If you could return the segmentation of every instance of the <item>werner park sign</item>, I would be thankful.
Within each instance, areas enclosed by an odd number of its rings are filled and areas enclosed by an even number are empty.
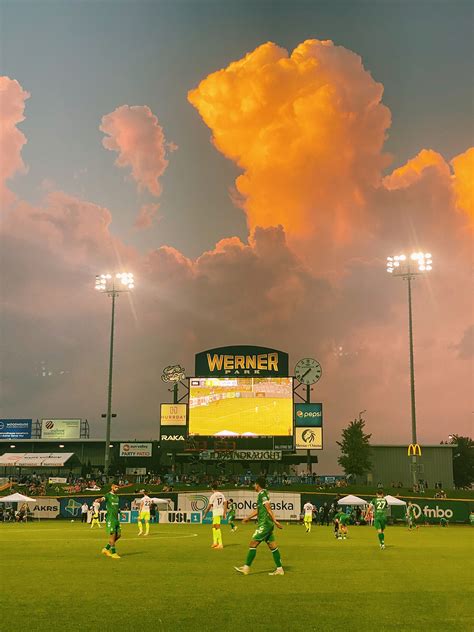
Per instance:
[[[217,348],[198,353],[195,357],[195,375],[201,377],[227,377],[236,376],[283,377],[288,376],[288,354],[271,348],[242,345]]]

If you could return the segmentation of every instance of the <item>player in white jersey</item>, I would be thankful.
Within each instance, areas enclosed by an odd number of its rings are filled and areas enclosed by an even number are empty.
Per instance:
[[[216,483],[214,483],[212,487],[213,492],[209,500],[209,504],[203,513],[203,519],[212,508],[213,516],[213,543],[211,548],[219,549],[223,549],[221,526],[221,520],[226,517],[227,506],[227,502],[223,493],[219,491]]]
[[[139,530],[138,534],[139,536],[143,534],[142,523],[145,522],[145,536],[148,536],[149,532],[150,516],[150,507],[152,502],[151,499],[144,490],[140,490],[144,495],[139,504],[139,513],[138,522]]]
[[[92,528],[96,525],[100,528],[101,528],[100,521],[100,503],[96,500],[95,500],[92,505],[92,507],[91,528]]]
[[[304,506],[303,508],[304,512],[304,523],[307,534],[311,532],[314,507],[311,502],[307,502]]]

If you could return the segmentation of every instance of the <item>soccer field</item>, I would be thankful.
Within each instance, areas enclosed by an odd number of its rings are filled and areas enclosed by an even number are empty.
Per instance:
[[[223,526],[224,550],[211,550],[211,527],[198,525],[151,525],[150,536],[138,538],[136,525],[124,525],[123,536],[117,547],[122,559],[114,560],[99,554],[106,540],[105,529],[95,530],[79,523],[48,521],[42,523],[0,524],[0,630],[101,631],[155,630],[160,631],[203,630],[350,631],[371,630],[444,631],[473,629],[473,531],[468,527],[426,527],[410,533],[403,527],[389,527],[386,532],[386,551],[380,551],[374,528],[350,526],[348,541],[336,541],[330,527],[315,527],[309,535],[301,525],[286,525],[277,535],[286,575],[269,577],[274,562],[265,544],[260,545],[250,576],[239,576],[232,567],[243,564],[253,526],[240,524],[236,534],[231,534],[227,525]]]
[[[228,430],[240,434],[250,432],[261,435],[272,435],[287,436],[292,434],[293,412],[293,404],[291,399],[281,398],[248,398],[225,399],[213,402],[206,406],[201,406],[191,409],[190,416],[190,433],[195,433],[206,436],[211,436],[223,430]]]

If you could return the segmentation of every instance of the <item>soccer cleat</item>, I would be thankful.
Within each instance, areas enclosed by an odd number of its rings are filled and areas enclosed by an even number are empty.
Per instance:
[[[270,576],[283,575],[285,574],[283,568],[278,568],[273,572],[269,573]]]
[[[114,559],[121,559],[121,555],[120,557],[117,553],[113,553],[115,554],[111,554],[110,557]]]
[[[139,533],[138,531],[138,536],[141,536],[142,534],[141,530]]]
[[[244,575],[248,575],[250,570],[249,567],[245,566],[241,566],[243,567],[234,567],[235,570],[240,573]]]
[[[213,543],[211,546],[211,548],[217,548],[218,544],[217,546],[217,543]]]
[[[380,547],[381,550],[384,550],[385,549],[385,545],[383,544],[381,544]]]
[[[215,547],[214,548],[218,549],[222,549],[224,548],[222,544],[219,544]]]
[[[109,549],[107,549],[104,547],[101,552],[103,554],[110,557],[112,554]]]

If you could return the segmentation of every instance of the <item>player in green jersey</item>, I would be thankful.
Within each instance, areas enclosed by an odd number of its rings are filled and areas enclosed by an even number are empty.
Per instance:
[[[233,500],[234,499],[229,499],[227,509],[227,513],[228,523],[230,526],[233,533],[239,528],[235,525],[236,505]]]
[[[257,548],[261,542],[266,542],[272,553],[276,568],[274,572],[269,573],[269,575],[284,575],[284,571],[281,562],[280,553],[277,545],[275,541],[274,530],[274,526],[282,530],[282,525],[277,521],[272,511],[268,494],[265,488],[265,477],[258,477],[255,483],[255,490],[258,494],[257,503],[257,509],[251,514],[242,520],[245,523],[257,516],[257,527],[251,539],[245,564],[241,567],[234,567],[238,572],[244,575],[248,575],[250,571],[250,567],[256,556]]]
[[[384,531],[386,526],[386,510],[388,506],[388,502],[385,498],[382,490],[378,490],[376,498],[373,498],[370,504],[373,508],[374,516],[374,526],[377,530],[381,550],[385,549],[384,535]]]
[[[334,519],[336,521],[337,518],[338,530],[337,539],[341,539],[345,540],[347,537],[347,526],[350,521],[350,516],[343,511],[341,509],[336,515]]]
[[[119,486],[115,484],[111,484],[111,491],[95,501],[101,503],[105,501],[106,503],[106,533],[110,536],[108,544],[102,549],[102,553],[114,559],[120,559],[120,556],[116,552],[115,544],[121,536],[121,532],[119,514],[120,514],[119,503],[119,498],[116,492],[119,490]]]
[[[415,506],[411,503],[413,502],[409,501],[406,511],[406,517],[408,525],[409,530],[412,530],[414,528],[418,529],[418,525],[416,523],[415,510]]]

